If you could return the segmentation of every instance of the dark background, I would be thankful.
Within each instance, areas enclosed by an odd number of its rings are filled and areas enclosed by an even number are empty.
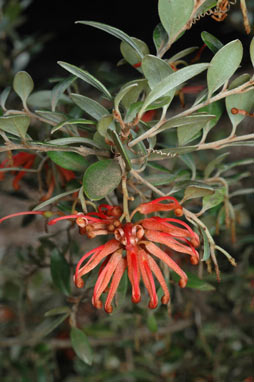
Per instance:
[[[70,2],[46,0],[42,1],[33,1],[24,13],[25,22],[19,29],[19,33],[24,36],[37,35],[38,41],[47,34],[48,39],[44,44],[43,50],[33,57],[26,69],[38,84],[43,83],[45,79],[58,74],[63,75],[64,71],[58,67],[57,61],[62,60],[77,65],[90,66],[94,63],[109,62],[116,64],[121,58],[119,47],[120,41],[114,37],[102,31],[84,25],[74,24],[78,20],[91,20],[105,23],[121,29],[130,35],[145,41],[151,49],[151,54],[155,53],[152,37],[152,33],[159,20],[157,8],[158,4],[157,0],[143,2],[135,0],[124,1],[114,0],[105,2],[100,0],[86,1],[79,2],[74,0]],[[239,36],[244,44],[249,44],[250,39],[244,32],[241,18],[234,22],[233,13],[237,13],[237,5],[231,7],[230,16],[222,23],[218,23],[207,16],[191,28],[189,32],[173,45],[172,49],[167,53],[168,57],[181,49],[191,46],[202,46],[203,42],[200,37],[201,31],[205,30],[213,34],[225,43]],[[211,58],[210,51],[204,53],[203,59]]]

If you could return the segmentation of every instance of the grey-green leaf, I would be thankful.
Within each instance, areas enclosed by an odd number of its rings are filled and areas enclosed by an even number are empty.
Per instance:
[[[28,97],[31,93],[33,91],[34,85],[33,81],[31,77],[28,73],[24,71],[20,71],[14,76],[13,85],[14,91],[18,94],[22,101],[24,107],[26,108],[26,102]]]
[[[168,40],[168,36],[166,31],[161,23],[158,23],[153,32],[153,41],[157,51],[157,54],[167,42]]]
[[[143,57],[143,53],[142,52],[132,39],[130,36],[129,36],[124,32],[116,28],[102,23],[90,21],[78,21],[75,23],[78,23],[91,26],[102,30],[116,37],[121,40],[126,42],[135,49],[138,54],[139,54],[141,58]]]
[[[142,53],[142,57],[140,55],[136,50],[125,41],[122,41],[120,45],[120,49],[123,57],[130,65],[134,66],[137,64],[141,63],[142,58],[144,56],[148,54],[149,54],[149,49],[146,43],[139,39],[132,37],[131,38],[136,45]],[[136,69],[140,71],[140,67],[136,67],[138,68]]]
[[[55,163],[61,167],[68,170],[82,172],[88,167],[89,163],[87,159],[77,153],[64,151],[48,151],[47,154],[50,159]]]
[[[181,69],[171,74],[158,83],[148,95],[145,100],[143,105],[139,113],[139,116],[142,116],[143,113],[149,105],[159,98],[167,94],[172,90],[186,81],[193,77],[197,75],[208,68],[209,64],[202,63],[204,64],[195,64]]]
[[[205,169],[204,174],[204,178],[207,179],[211,175],[215,168],[216,169],[217,169],[219,164],[224,161],[224,159],[230,154],[227,152],[216,157],[216,158],[209,162]]]
[[[234,128],[238,126],[238,125],[245,117],[244,115],[238,114],[233,114],[231,111],[232,108],[235,108],[242,109],[248,112],[252,112],[254,107],[254,90],[250,90],[250,91],[243,93],[242,92],[234,94],[230,96],[226,97],[226,107],[228,115]],[[247,74],[243,74],[235,79],[230,85],[229,88],[230,89],[236,88],[249,80],[249,75]]]
[[[229,43],[219,50],[215,55],[211,61],[207,72],[208,92],[209,90],[208,97],[209,97],[219,88],[232,76],[239,66],[241,62],[243,53],[243,48],[240,40],[234,40]]]
[[[65,69],[76,76],[89,84],[94,87],[105,95],[106,98],[111,99],[112,97],[110,93],[104,85],[98,80],[88,72],[71,64],[65,62],[59,61],[58,60],[58,64]]]
[[[11,87],[9,86],[5,88],[2,92],[0,96],[0,105],[4,111],[5,109],[5,104],[10,93]]]
[[[189,20],[193,10],[194,6],[194,0],[159,0],[158,6],[159,16],[162,24],[169,36],[169,41],[174,42],[177,37],[184,27]]]
[[[55,133],[55,132],[64,127],[70,125],[95,125],[95,121],[88,120],[84,119],[69,119],[71,120],[67,120],[61,121],[61,122],[56,125],[58,126],[53,127],[51,131],[51,134]]]
[[[93,361],[93,352],[86,335],[83,331],[77,328],[73,327],[71,329],[71,336],[70,334],[72,346],[75,352],[80,359],[84,362],[89,365],[91,365]]]
[[[195,185],[191,185],[186,188],[184,194],[184,201],[189,199],[202,197],[213,194],[214,193],[214,189],[212,187],[203,185],[202,186],[198,185],[198,186],[194,184]]]
[[[90,115],[97,120],[99,120],[104,116],[109,114],[108,110],[103,106],[96,101],[88,97],[82,95],[71,93],[71,98],[75,104],[88,114]]]
[[[143,58],[142,63],[142,68],[144,75],[148,81],[150,88],[152,89],[161,81],[168,76],[174,72],[170,65],[163,60],[155,56],[151,55],[147,55]],[[174,94],[173,92],[172,95]]]
[[[208,32],[204,31],[201,33],[201,37],[203,41],[211,51],[215,54],[224,46],[221,42],[221,41],[211,34]]]
[[[121,180],[121,169],[119,165],[115,160],[111,159],[97,161],[89,166],[84,175],[83,180],[83,185],[84,191],[88,198],[92,200],[100,200],[106,196],[116,188],[119,184]]]
[[[73,76],[72,76],[68,78],[67,78],[56,85],[54,87],[52,90],[52,96],[51,100],[52,110],[54,112],[58,103],[59,100],[65,91],[73,82],[77,77]]]
[[[203,200],[202,213],[203,213],[209,209],[215,207],[223,202],[225,197],[225,188],[221,187],[222,188],[219,188],[212,194],[204,197]]]
[[[20,137],[25,140],[26,134],[27,131],[30,124],[30,119],[28,116],[24,115],[20,115],[16,114],[16,115],[7,116],[3,117],[0,117],[0,130],[2,130],[8,133],[10,133],[16,136]]]
[[[250,56],[253,68],[254,66],[254,38],[253,36],[250,46]]]
[[[70,295],[70,267],[63,255],[56,249],[54,249],[51,254],[51,265],[50,263],[51,273],[52,279],[56,287],[61,290],[62,293],[66,295]]]

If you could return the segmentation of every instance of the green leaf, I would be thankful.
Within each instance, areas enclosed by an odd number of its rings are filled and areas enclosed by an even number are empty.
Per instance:
[[[224,46],[221,42],[221,41],[211,34],[208,32],[204,31],[201,33],[201,37],[203,41],[211,51],[215,54]]]
[[[90,163],[82,156],[76,153],[71,152],[59,151],[51,151],[47,152],[48,157],[55,163],[61,167],[65,169],[75,171],[82,172],[88,167]]]
[[[66,63],[67,62],[58,61],[58,64],[65,69],[76,76],[89,84],[94,87],[105,95],[105,97],[111,100],[112,98],[111,94],[109,92],[103,84],[88,72],[73,65]]]
[[[187,126],[179,126],[177,129],[177,133],[178,141],[179,145],[184,145],[188,143],[197,138],[197,135],[201,129],[202,130],[205,127],[207,122],[201,122],[201,123],[190,126],[186,125]]]
[[[144,75],[148,81],[150,88],[152,89],[160,82],[165,78],[174,72],[170,65],[161,59],[155,56],[151,55],[147,55],[143,58],[142,63],[142,68]],[[174,96],[174,92],[171,91],[170,96],[172,97]]]
[[[106,196],[116,188],[119,184],[121,180],[121,169],[118,163],[111,159],[97,161],[89,166],[84,175],[83,180],[83,185],[84,191],[88,198],[92,200],[100,200]]]
[[[203,185],[202,186],[193,184],[195,185],[191,185],[186,188],[184,194],[184,201],[195,198],[204,197],[204,196],[214,194],[215,190],[212,187]]]
[[[28,96],[30,95],[34,87],[34,85],[33,81],[31,77],[28,73],[24,71],[20,71],[14,76],[13,85],[14,91],[18,94],[22,101],[24,108],[26,108],[26,104]]]
[[[250,46],[250,56],[253,68],[254,66],[254,38],[253,36]]]
[[[229,43],[219,50],[215,55],[211,61],[207,73],[208,91],[209,89],[208,98],[219,88],[232,76],[239,66],[241,62],[243,53],[243,48],[240,40],[234,40]]]
[[[61,306],[59,307],[58,307],[51,309],[45,313],[45,317],[53,316],[57,315],[68,314],[66,313],[70,314],[71,313],[71,309],[67,306]]]
[[[149,312],[147,316],[147,326],[150,331],[150,332],[155,333],[158,331],[158,326],[157,321],[153,312]]]
[[[35,211],[45,207],[51,204],[52,203],[54,203],[60,199],[64,197],[79,191],[80,189],[81,188],[76,188],[78,189],[75,189],[68,191],[65,192],[57,195],[37,205],[33,210]]]
[[[58,103],[59,100],[65,91],[67,89],[68,89],[73,82],[78,77],[72,76],[71,77],[64,79],[66,80],[60,81],[57,85],[56,84],[52,90],[51,101],[52,111],[54,112]]]
[[[192,179],[195,179],[196,177],[196,166],[194,160],[193,160],[191,155],[185,154],[180,156],[180,160],[181,160],[188,166],[192,173]]]
[[[145,100],[143,106],[139,112],[139,116],[141,116],[148,106],[152,104],[156,100],[161,97],[167,94],[178,86],[184,83],[184,82],[197,75],[208,68],[209,64],[195,64],[181,69],[171,74],[158,83],[148,95]]]
[[[114,128],[110,128],[108,132],[113,141],[115,145],[122,157],[125,163],[127,172],[128,171],[130,171],[132,167],[131,162],[126,149],[123,144],[119,136],[115,130]]]
[[[115,97],[114,104],[115,110],[119,112],[119,105],[124,96],[134,87],[136,87],[139,85],[136,83],[130,83],[120,89],[120,90]]]
[[[120,45],[120,48],[122,55],[127,62],[132,66],[133,66],[141,62],[143,56],[149,54],[149,49],[146,43],[139,39],[132,37],[131,38],[134,43],[139,49],[142,53],[142,58],[140,55],[133,47],[129,45],[129,43],[122,41]],[[136,69],[140,71],[140,67]]]
[[[51,134],[55,133],[55,132],[64,127],[70,125],[95,125],[95,122],[90,120],[82,119],[68,119],[70,120],[65,120],[61,122],[51,130]]]
[[[189,20],[193,10],[194,6],[194,0],[159,0],[158,6],[159,16],[162,24],[169,36],[170,42],[174,42],[178,35],[182,30],[182,28],[186,25]]]
[[[209,121],[208,120],[205,127],[204,128],[205,132],[208,133],[213,127],[217,125],[217,123],[221,117],[224,111],[224,102],[220,100],[215,102],[214,102],[204,107],[199,109],[199,112],[206,113],[208,113],[208,115],[213,115],[213,119],[212,117]]]
[[[10,93],[11,87],[10,86],[6,87],[1,93],[0,98],[0,105],[4,111],[5,109],[5,104]]]
[[[113,116],[110,114],[105,116],[100,119],[97,125],[97,130],[100,135],[104,137],[109,137],[108,132],[108,130],[110,126],[113,127],[115,126]]]
[[[50,267],[51,271],[51,275],[53,282],[58,289],[64,294],[68,296],[69,295],[71,290],[70,285],[70,267],[69,265],[62,254],[55,248],[51,253],[51,262]]]
[[[128,110],[131,106],[133,104],[137,102],[140,96],[140,94],[148,88],[147,80],[145,79],[139,79],[126,83],[123,87],[123,89],[128,86],[132,84],[135,84],[136,86],[130,89],[124,96],[121,101],[122,104],[125,108],[128,112]]]
[[[80,359],[84,362],[89,365],[92,365],[93,359],[93,352],[91,347],[88,341],[88,339],[85,333],[81,330],[77,328],[73,327],[72,326],[70,335],[71,339],[72,346],[75,352]]]
[[[157,54],[167,42],[168,40],[168,36],[166,31],[161,23],[158,23],[153,32],[153,41],[156,48]]]
[[[79,21],[75,22],[78,23],[91,26],[102,30],[129,44],[132,48],[136,50],[136,51],[140,56],[141,59],[143,57],[143,53],[135,43],[131,37],[129,36],[124,32],[116,28],[102,23],[90,21]]]
[[[236,128],[241,121],[245,118],[245,116],[240,114],[232,114],[231,109],[234,108],[242,109],[248,112],[252,112],[254,107],[254,90],[250,90],[249,92],[243,93],[234,94],[230,96],[226,97],[226,106],[227,112],[233,126],[233,128]],[[232,89],[237,87],[248,81],[249,81],[249,75],[247,74],[243,74],[237,78],[230,84],[229,89]]]
[[[52,91],[50,90],[43,90],[35,92],[28,97],[27,102],[29,106],[35,109],[51,109]],[[69,97],[64,94],[62,94],[59,98],[58,102],[69,104],[71,103]]]
[[[215,119],[215,116],[211,113],[208,114],[205,112],[201,113],[196,113],[189,116],[181,117],[173,117],[171,118],[167,121],[157,130],[156,129],[156,134],[157,134],[163,131],[176,127],[189,127],[190,129],[198,124],[201,124],[202,126],[208,122]]]
[[[8,133],[10,133],[16,136],[20,137],[25,140],[26,134],[27,131],[30,124],[30,120],[29,116],[16,114],[17,115],[13,115],[2,117],[0,117],[0,130],[2,130]]]
[[[202,213],[214,207],[215,207],[223,202],[224,202],[225,195],[225,191],[226,192],[224,187],[222,187],[217,189],[216,189],[214,193],[203,198]]]
[[[214,291],[215,289],[215,287],[211,284],[199,278],[195,275],[189,272],[186,272],[186,273],[188,277],[188,281],[186,287],[187,287],[199,290],[204,292],[207,291]],[[180,278],[176,273],[172,272],[172,279],[177,282],[181,279]]]
[[[56,123],[58,124],[66,121],[66,115],[58,112],[45,111],[41,110],[36,110],[36,114],[37,114],[47,120],[48,120],[48,123],[51,124],[51,122]]]
[[[167,63],[171,63],[176,61],[192,53],[199,48],[196,46],[193,47],[187,48],[177,53],[171,57],[167,60]]]
[[[224,161],[224,159],[230,154],[227,152],[216,157],[216,158],[209,162],[204,171],[204,177],[205,179],[209,178],[209,177],[215,169],[217,169],[219,164]]]
[[[47,318],[38,325],[33,331],[29,338],[31,340],[35,342],[33,343],[38,343],[40,339],[46,336],[52,332],[54,330],[63,322],[64,322],[69,315],[69,312],[65,314],[59,315],[59,316],[53,319],[51,319]]]
[[[100,146],[95,142],[91,139],[83,137],[63,137],[65,138],[60,138],[51,140],[46,142],[47,143],[59,145],[78,144],[76,143],[83,145],[85,144],[90,145],[99,149],[101,149],[101,146]]]
[[[82,95],[71,93],[71,98],[75,104],[88,114],[90,115],[97,120],[99,120],[104,116],[109,114],[108,110],[103,106],[97,102],[90,98]]]

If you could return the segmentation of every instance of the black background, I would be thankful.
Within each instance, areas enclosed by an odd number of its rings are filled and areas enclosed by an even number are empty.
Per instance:
[[[58,59],[83,67],[94,62],[109,62],[116,64],[121,58],[119,47],[120,41],[114,37],[102,31],[84,25],[74,24],[78,20],[91,20],[105,23],[121,29],[131,36],[137,37],[147,43],[152,53],[155,53],[152,37],[153,30],[159,21],[157,0],[144,1],[132,0],[127,1],[111,0],[106,2],[101,0],[81,1],[62,1],[46,0],[40,1],[32,1],[30,6],[25,10],[24,14],[26,21],[19,29],[19,33],[24,36],[31,34],[37,36],[39,41],[42,36],[49,35],[49,39],[45,43],[42,51],[33,57],[26,69],[38,83],[43,83],[45,79],[58,74],[63,75],[64,71],[57,66]],[[228,18],[222,23],[218,23],[207,16],[191,28],[180,40],[176,42],[166,56],[169,56],[182,49],[192,46],[202,46],[203,42],[200,37],[201,31],[205,30],[213,34],[225,43],[235,38],[240,38],[244,44],[249,44],[251,37],[246,37],[242,26],[236,29]],[[209,51],[204,53],[205,59],[207,54],[210,58]]]

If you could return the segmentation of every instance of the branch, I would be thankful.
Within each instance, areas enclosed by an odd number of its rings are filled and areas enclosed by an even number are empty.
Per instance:
[[[5,145],[4,146],[0,146],[0,152],[3,152],[15,150],[30,150],[42,152],[54,151],[73,152],[77,153],[83,156],[83,157],[91,155],[103,156],[104,157],[109,157],[110,153],[108,151],[104,151],[96,150],[81,146],[82,147],[69,147],[57,145],[46,144],[42,143],[26,142],[26,144],[24,144],[9,142],[11,143],[5,143]]]
[[[163,122],[166,123],[173,120],[174,119],[187,116],[200,109],[212,103],[231,95],[249,91],[253,89],[254,81],[248,81],[239,87],[221,92],[213,97],[210,98],[205,101],[186,110],[180,113],[165,121]],[[129,147],[133,147],[134,146],[141,141],[147,138],[153,137],[153,136],[158,134],[159,132],[158,130],[160,126],[156,125],[155,126],[133,140],[129,143]]]

